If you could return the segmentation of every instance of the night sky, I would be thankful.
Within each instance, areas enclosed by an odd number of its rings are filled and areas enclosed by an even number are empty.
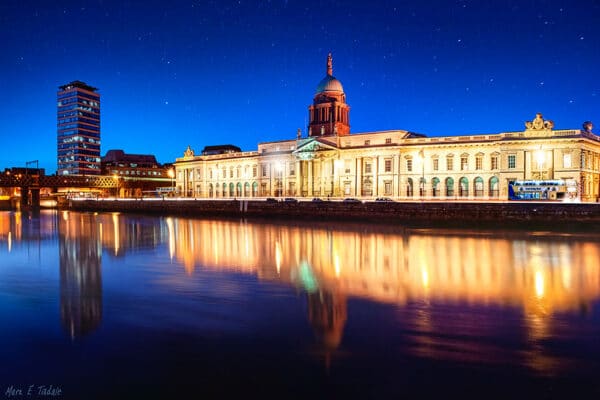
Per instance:
[[[119,147],[129,153],[155,154],[160,162],[173,162],[190,145],[198,152],[206,145],[232,143],[246,150],[255,150],[258,142],[294,138],[297,127],[306,134],[307,108],[324,73],[327,53],[333,53],[333,74],[342,82],[351,108],[350,119],[352,133],[400,128],[432,136],[491,133],[521,130],[539,111],[559,129],[579,128],[584,120],[597,121],[595,132],[600,132],[600,1],[471,0],[457,1],[174,1],[26,1],[4,0],[0,2],[0,78],[3,100],[0,109],[0,168],[25,165],[26,161],[38,159],[48,174],[56,171],[56,87],[77,79],[100,89],[102,153]]]

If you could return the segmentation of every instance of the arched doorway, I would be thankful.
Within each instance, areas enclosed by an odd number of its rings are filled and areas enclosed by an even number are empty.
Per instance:
[[[237,183],[236,188],[236,197],[241,197],[242,195],[242,185],[241,183]]]
[[[435,176],[432,180],[432,196],[434,197],[438,197],[439,195],[439,186],[440,180],[436,177]]]
[[[258,184],[257,182],[253,182],[252,187],[252,197],[258,197]]]
[[[225,183],[223,183],[222,188],[223,189],[222,192],[222,197],[227,197],[227,184]]]
[[[482,197],[484,194],[484,182],[482,178],[477,176],[474,180],[474,196],[477,197]]]
[[[462,177],[459,181],[459,196],[462,197],[468,197],[469,193],[469,183],[467,178],[466,177]]]
[[[235,195],[234,188],[235,188],[233,183],[230,183],[229,186],[229,197],[234,197]]]
[[[445,180],[446,193],[446,197],[450,197],[454,196],[454,182],[453,178],[449,177]]]
[[[244,185],[244,197],[249,197],[250,195],[250,185],[247,181]]]
[[[413,196],[414,190],[413,192],[414,187],[412,178],[408,178],[407,181],[406,193],[407,197],[413,197]]]
[[[209,184],[209,190],[208,197],[211,198],[213,197],[213,184],[211,184],[213,183]]]
[[[495,176],[490,178],[489,183],[489,196],[492,198],[498,198],[499,196],[499,179]]]

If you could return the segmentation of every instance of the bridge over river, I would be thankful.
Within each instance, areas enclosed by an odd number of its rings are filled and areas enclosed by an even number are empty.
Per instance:
[[[52,193],[66,192],[64,190],[79,189],[89,190],[94,189],[99,189],[103,191],[116,193],[120,190],[127,189],[132,192],[136,190],[152,190],[160,186],[168,186],[170,181],[168,178],[130,177],[107,175],[87,175],[76,176],[54,175],[16,174],[5,173],[0,175],[0,195],[4,192],[5,196],[10,200],[12,205],[19,201],[22,207],[29,207],[38,208],[40,205],[40,194],[43,188],[47,188]],[[15,188],[20,188],[20,197],[15,195]]]

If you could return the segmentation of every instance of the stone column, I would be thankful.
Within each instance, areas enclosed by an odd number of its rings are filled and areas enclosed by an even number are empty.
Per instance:
[[[357,157],[356,160],[356,165],[355,186],[355,194],[358,198],[359,197],[361,196],[362,188],[362,157]]]
[[[379,194],[379,178],[378,174],[379,164],[379,156],[377,156],[373,158],[373,196],[377,197]]]
[[[313,160],[309,160],[307,161],[308,165],[308,180],[307,185],[308,183],[308,196],[311,197],[313,196],[313,189],[314,185],[313,178]]]
[[[298,160],[294,163],[296,163],[296,194],[298,197],[302,196],[302,182],[301,165],[301,161]]]

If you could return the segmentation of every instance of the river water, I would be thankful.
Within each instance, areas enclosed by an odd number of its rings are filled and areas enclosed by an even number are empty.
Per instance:
[[[589,233],[412,229],[386,225],[191,219],[187,218],[43,211],[37,214],[0,212],[0,333],[1,347],[0,392],[6,398],[45,398],[50,389],[61,399],[116,398],[194,398],[264,397],[299,398],[434,398],[458,395],[464,398],[599,398],[600,388],[600,234]]]

